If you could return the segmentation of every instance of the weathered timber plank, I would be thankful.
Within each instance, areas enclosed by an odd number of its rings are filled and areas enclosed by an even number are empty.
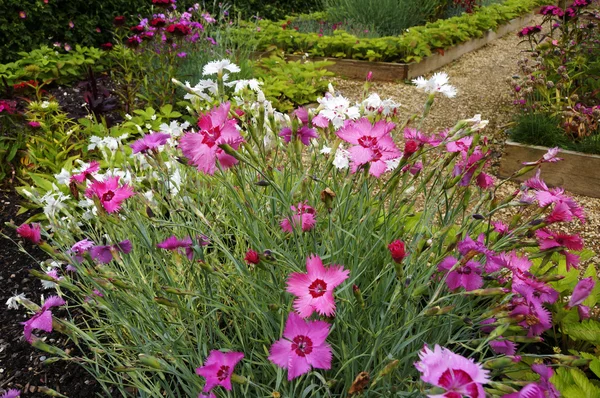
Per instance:
[[[565,159],[556,163],[546,163],[541,166],[541,178],[550,186],[559,186],[571,192],[591,197],[600,198],[600,156],[580,153],[571,151],[560,150],[558,157]],[[540,158],[547,152],[548,148],[537,146],[530,146],[517,143],[507,140],[505,147],[504,154],[501,159],[499,171],[500,177],[507,178],[522,167],[522,162],[534,161]],[[534,171],[514,179],[518,181],[523,181],[533,176]]]

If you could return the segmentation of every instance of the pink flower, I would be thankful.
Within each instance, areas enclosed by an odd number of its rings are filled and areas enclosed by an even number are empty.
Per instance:
[[[518,392],[502,396],[502,398],[557,398],[561,396],[557,389],[555,387],[550,381],[550,379],[554,374],[553,370],[548,366],[541,364],[532,364],[532,370],[540,375],[540,380],[536,383],[532,383],[525,386]]]
[[[473,137],[469,136],[467,136],[458,140],[450,142],[446,144],[446,150],[449,152],[468,152],[473,140]]]
[[[114,255],[120,252],[127,254],[131,252],[132,248],[131,242],[129,240],[125,240],[113,245],[101,246],[95,246],[90,249],[90,255],[93,259],[97,260],[101,263],[106,264],[110,263],[114,257]]]
[[[476,181],[477,186],[478,186],[483,189],[489,189],[493,187],[494,185],[494,178],[486,173],[482,172],[477,176]]]
[[[10,389],[8,390],[0,396],[0,398],[19,398],[21,394],[20,390],[14,389]]]
[[[41,240],[41,229],[39,223],[33,223],[31,224],[23,224],[16,229],[16,231],[21,237],[30,241],[35,244],[38,244]]]
[[[501,235],[505,235],[509,233],[510,231],[509,226],[504,223],[500,221],[494,221],[496,222],[492,222],[493,228],[494,226],[494,231]]]
[[[556,248],[564,248],[558,252],[565,255],[567,271],[572,267],[577,268],[579,261],[579,256],[563,249],[578,251],[583,250],[584,244],[582,239],[577,235],[572,235],[557,233],[544,228],[536,231],[536,235],[540,249],[541,250],[546,250]]]
[[[140,139],[131,144],[130,146],[133,150],[132,153],[147,153],[151,151],[156,152],[160,146],[164,145],[170,137],[170,134],[164,133],[155,133],[146,135]]]
[[[294,228],[301,227],[302,231],[306,232],[310,230],[314,227],[316,223],[316,218],[315,220],[316,213],[315,209],[308,205],[304,202],[300,202],[297,206],[290,206],[291,210],[295,213],[292,217],[291,220],[287,218],[280,222],[281,227],[284,232],[292,233]]]
[[[400,157],[402,153],[396,146],[392,138],[390,132],[394,129],[395,124],[381,120],[372,125],[369,119],[363,117],[357,121],[352,121],[347,123],[340,129],[336,133],[341,139],[354,145],[348,149],[352,163],[350,168],[354,174],[359,167],[370,163],[369,173],[377,178],[381,176],[388,168],[386,161]]]
[[[32,121],[28,122],[28,125],[33,128],[37,128],[41,127],[41,123],[37,121]]]
[[[230,108],[230,103],[226,102],[215,108],[210,112],[201,117],[198,123],[200,130],[198,133],[187,133],[180,139],[180,146],[184,155],[197,167],[199,171],[212,175],[217,170],[216,161],[218,160],[222,168],[226,169],[235,165],[238,161],[232,156],[225,153],[218,145],[227,144],[237,150],[243,139],[236,127],[236,120],[227,118]]]
[[[286,143],[289,143],[294,137],[300,140],[304,145],[308,146],[311,139],[319,137],[316,131],[308,126],[309,116],[308,112],[306,108],[300,107],[294,111],[294,115],[301,121],[302,125],[297,130],[294,135],[292,128],[288,127],[282,129],[279,135],[283,138]]]
[[[438,266],[438,270],[447,274],[446,283],[450,290],[454,290],[462,286],[467,291],[478,289],[483,286],[483,280],[481,276],[482,271],[481,268],[481,264],[476,261],[469,261],[464,264],[461,263],[458,267],[450,271],[458,261],[456,258],[449,256],[444,259]]]
[[[331,369],[332,356],[331,347],[325,342],[329,332],[329,324],[323,321],[305,321],[299,316],[293,312],[289,314],[283,334],[283,338],[277,341],[271,346],[269,360],[280,367],[288,369],[288,380],[291,380],[310,371],[311,367],[321,369]]]
[[[287,283],[287,291],[293,294],[297,297],[294,302],[294,308],[302,318],[308,317],[315,311],[322,315],[331,316],[335,314],[336,307],[333,293],[334,289],[346,280],[349,276],[349,271],[344,269],[342,265],[332,265],[327,268],[324,267],[320,257],[314,255],[308,257],[306,263],[307,273],[292,273],[289,277]]]
[[[554,147],[556,148],[551,148],[541,158],[534,162],[523,162],[522,164],[527,166],[538,165],[544,163],[554,163],[562,160],[562,158],[558,158],[557,155],[559,151],[559,147]]]
[[[94,181],[86,191],[86,196],[89,198],[97,197],[105,210],[109,213],[111,213],[119,211],[123,201],[134,195],[132,187],[126,184],[121,187],[118,186],[119,176],[110,177],[105,181]]]
[[[92,161],[81,171],[71,176],[71,181],[73,182],[74,181],[78,183],[83,183],[83,182],[86,178],[99,170],[100,166],[98,162],[96,161]]]
[[[246,253],[244,260],[249,264],[259,264],[260,262],[260,258],[259,253],[253,250],[248,250]]]
[[[73,258],[77,261],[75,262],[81,263],[83,260],[83,255],[87,252],[94,246],[94,242],[86,238],[82,240],[75,243],[71,248],[71,252],[75,254]]]
[[[575,287],[573,293],[567,306],[567,308],[571,308],[582,304],[588,297],[591,293],[595,286],[595,282],[592,277],[588,277],[579,281]]]
[[[514,355],[516,352],[516,344],[508,340],[502,338],[500,335],[499,338],[495,340],[490,341],[490,346],[495,353],[507,355]]]
[[[388,245],[388,250],[389,250],[393,260],[397,263],[401,263],[404,258],[406,257],[406,253],[405,246],[404,242],[400,240],[395,240]]]
[[[518,299],[513,300],[514,309],[510,312],[510,317],[518,317],[522,319],[518,324],[528,330],[528,337],[537,336],[541,335],[546,330],[550,329],[552,326],[552,318],[550,312],[544,308],[541,302],[537,300],[529,301],[524,298],[518,298]]]
[[[420,361],[414,364],[417,369],[421,372],[421,379],[425,382],[444,389],[445,393],[434,396],[440,398],[459,398],[463,396],[468,396],[472,398],[482,398],[486,396],[483,385],[490,381],[488,371],[483,369],[481,365],[460,355],[456,354],[445,348],[435,345],[434,350],[430,350],[426,345],[419,354]]]
[[[53,307],[61,306],[65,304],[65,301],[61,298],[57,296],[50,296],[45,301],[43,305],[35,315],[27,321],[23,323],[24,327],[24,338],[30,343],[32,343],[32,331],[36,329],[43,330],[50,333],[53,329],[52,324],[52,314],[50,310]]]
[[[174,236],[169,237],[162,242],[156,245],[157,247],[163,249],[173,251],[178,251],[178,249],[185,249],[185,253],[189,260],[193,260],[194,252],[192,247],[193,243],[191,238],[189,237],[179,240],[176,236],[172,235]]]
[[[436,135],[428,136],[416,129],[412,128],[406,128],[403,133],[406,140],[413,140],[423,145],[427,144],[435,147],[439,145],[447,136],[446,131],[440,133]]]
[[[211,350],[208,357],[203,366],[196,369],[197,374],[206,378],[206,383],[203,389],[203,392],[208,392],[219,385],[230,391],[232,390],[231,380],[231,376],[235,367],[240,360],[244,358],[244,354],[240,352],[226,352],[226,353],[216,350]]]

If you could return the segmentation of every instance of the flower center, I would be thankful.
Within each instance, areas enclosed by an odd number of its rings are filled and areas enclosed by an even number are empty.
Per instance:
[[[323,296],[325,293],[327,289],[327,283],[321,279],[315,279],[311,284],[308,289],[309,289],[309,292],[313,298],[317,298]]]
[[[536,316],[529,314],[525,316],[525,322],[526,322],[528,326],[534,326],[540,323],[539,319]]]
[[[210,130],[202,132],[203,136],[203,140],[202,143],[210,147],[211,149],[215,144],[216,146],[216,141],[219,139],[221,135],[220,130],[217,126],[216,128],[211,128]]]
[[[220,368],[217,372],[217,378],[221,381],[225,380],[230,374],[230,367],[225,365],[224,365],[220,367]]]
[[[439,385],[444,388],[449,392],[457,392],[461,390],[465,387],[473,382],[472,377],[468,373],[463,370],[459,369],[448,369],[443,372],[438,381]],[[448,396],[452,397],[452,395],[444,395]]]
[[[312,352],[313,348],[313,342],[308,336],[298,335],[293,339],[292,344],[292,348],[298,356],[304,357]]]
[[[358,139],[358,143],[363,147],[366,148],[370,148],[376,145],[377,143],[377,139],[374,137],[368,136],[364,136]]]
[[[469,275],[472,272],[470,268],[471,267],[465,266],[461,267],[459,267],[456,271],[457,273],[465,275]]]
[[[110,190],[106,192],[102,195],[102,201],[107,202],[111,201],[115,195],[115,193],[111,190]]]

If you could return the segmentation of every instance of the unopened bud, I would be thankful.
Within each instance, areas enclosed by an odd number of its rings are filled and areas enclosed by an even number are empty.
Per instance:
[[[353,286],[353,293],[358,305],[362,308],[363,308],[364,310],[365,306],[364,300],[360,289],[355,283]]]
[[[141,363],[149,367],[156,369],[161,369],[162,367],[160,361],[156,357],[144,354],[139,354],[139,359]]]
[[[231,375],[231,381],[238,384],[246,384],[248,381],[249,380],[245,377],[234,373],[232,374]]]
[[[510,290],[506,288],[489,288],[485,289],[478,289],[464,292],[463,294],[467,295],[484,296],[499,295],[503,295],[509,292],[510,292]]]
[[[173,301],[169,299],[162,297],[155,297],[154,300],[156,302],[159,304],[170,307],[174,308],[178,308],[178,305]]]
[[[500,369],[513,365],[513,361],[511,358],[507,357],[501,357],[503,358],[499,358],[486,361],[483,365],[484,368],[489,369]]]

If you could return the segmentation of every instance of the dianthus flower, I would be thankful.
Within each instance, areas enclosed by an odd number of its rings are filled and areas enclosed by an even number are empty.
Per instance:
[[[225,153],[218,145],[227,144],[237,150],[243,139],[236,126],[235,120],[227,118],[230,108],[230,103],[226,102],[215,108],[211,112],[206,114],[201,117],[198,123],[200,130],[198,133],[187,133],[180,139],[180,147],[183,153],[198,170],[211,175],[217,170],[216,161],[218,160],[222,168],[226,169],[238,163],[238,160],[232,156]]]
[[[244,358],[244,354],[240,352],[223,352],[216,350],[211,350],[208,357],[203,366],[196,369],[196,373],[201,376],[205,377],[206,383],[203,389],[204,394],[210,391],[217,386],[221,386],[230,392],[232,390],[231,377],[234,369],[238,362]]]
[[[332,356],[331,347],[325,342],[329,333],[329,324],[323,321],[318,320],[314,321],[306,321],[296,314],[292,312],[288,317],[283,334],[283,338],[277,341],[271,346],[269,360],[280,367],[288,370],[288,375],[287,379],[290,380],[309,372],[311,368],[326,369],[331,369]]]
[[[539,381],[535,383],[531,383],[522,388],[519,392],[512,393],[504,396],[501,398],[558,398],[561,396],[557,389],[550,381],[550,379],[554,374],[553,370],[549,367],[543,364],[535,364],[531,366],[533,371],[540,375]]]
[[[315,129],[314,129],[309,126],[309,118],[308,111],[303,107],[297,109],[293,114],[301,121],[302,125],[295,131],[295,135],[291,127],[286,127],[282,129],[279,135],[283,138],[286,143],[289,143],[292,139],[294,137],[300,140],[304,145],[308,146],[311,139],[319,137]]]
[[[458,262],[456,258],[449,256],[444,259],[438,266],[438,270],[447,274],[446,283],[450,290],[454,290],[462,286],[467,291],[478,289],[483,286],[483,280],[481,276],[482,270],[481,271],[482,266],[479,262],[471,260],[463,264],[462,261],[459,266],[450,271]]]
[[[334,315],[336,307],[333,293],[334,289],[349,277],[349,271],[344,269],[342,265],[332,265],[325,268],[319,256],[314,255],[308,257],[306,263],[307,273],[292,273],[289,277],[287,283],[287,291],[293,294],[297,297],[294,302],[294,308],[302,318],[307,318],[315,311],[321,315],[330,316]]]
[[[22,395],[21,394],[20,390],[14,389],[10,389],[8,390],[0,396],[0,398],[18,398]]]
[[[134,195],[132,187],[126,184],[120,187],[119,184],[119,176],[110,177],[105,181],[94,181],[86,191],[86,196],[91,199],[97,197],[105,210],[109,213],[116,212],[120,210],[122,202]]]
[[[577,235],[572,235],[557,233],[544,228],[539,230],[535,233],[539,244],[540,250],[546,250],[556,248],[561,248],[560,253],[565,256],[567,271],[572,267],[577,268],[579,261],[579,256],[566,250],[580,251],[583,250],[584,244],[582,239]]]
[[[114,258],[114,256],[120,252],[126,254],[130,253],[132,249],[131,241],[125,240],[113,245],[99,246],[95,246],[90,249],[90,256],[94,259],[99,261],[100,263],[107,264]]]
[[[34,223],[30,224],[23,224],[16,229],[16,231],[21,237],[26,239],[30,241],[35,244],[38,244],[41,240],[41,229],[39,223]]]
[[[164,145],[171,136],[165,133],[154,133],[145,135],[140,139],[131,144],[130,146],[132,149],[134,154],[137,153],[147,153],[151,151],[156,152],[160,146]]]
[[[163,249],[171,251],[177,251],[180,249],[184,249],[186,255],[189,260],[192,260],[194,256],[194,252],[192,247],[193,243],[191,238],[189,237],[179,240],[176,236],[172,235],[174,236],[169,237],[162,242],[156,245],[157,247]]]
[[[166,27],[166,31],[169,33],[180,36],[184,36],[189,35],[191,31],[190,27],[184,24],[180,23],[176,23],[170,25]]]
[[[428,80],[423,77],[422,76],[412,80],[413,84],[415,84],[417,88],[423,91],[428,94],[437,93],[439,92],[449,98],[452,98],[456,96],[457,92],[456,88],[452,85],[448,84],[449,80],[447,73],[443,72],[437,72]]]
[[[99,170],[100,166],[97,161],[93,161],[88,164],[84,163],[80,169],[76,171],[74,170],[75,174],[71,175],[71,182],[83,183],[87,177],[92,175]]]
[[[525,298],[516,298],[512,300],[513,309],[510,313],[510,317],[517,317],[523,319],[517,324],[528,330],[528,337],[537,336],[541,335],[545,331],[552,327],[552,317],[550,312],[545,308],[543,306],[542,302],[538,300],[532,300],[530,301]]]
[[[406,256],[406,253],[405,246],[404,242],[398,239],[392,242],[388,245],[388,250],[389,250],[392,257],[393,261],[397,263],[401,263]]]
[[[259,264],[260,262],[260,258],[259,253],[251,249],[247,251],[245,256],[244,259],[248,264]]]
[[[588,298],[595,286],[595,282],[592,277],[588,277],[583,279],[578,282],[574,289],[571,297],[567,306],[567,308],[572,308],[581,305]]]
[[[361,118],[359,121],[346,123],[346,125],[335,133],[343,140],[353,145],[348,150],[351,162],[351,169],[354,174],[359,167],[370,163],[369,173],[378,178],[388,169],[387,161],[395,159],[401,156],[401,152],[397,147],[392,138],[390,133],[396,124],[381,120],[372,125],[368,118]]]
[[[43,330],[50,333],[53,329],[52,324],[52,314],[50,310],[53,307],[61,306],[65,304],[65,301],[61,298],[57,296],[50,296],[45,301],[43,305],[35,315],[27,321],[23,323],[24,327],[24,338],[30,343],[32,343],[32,331],[36,329]]]
[[[490,381],[489,376],[489,371],[483,369],[481,365],[436,344],[433,351],[426,346],[423,349],[419,354],[420,361],[414,364],[417,369],[421,372],[421,379],[425,382],[441,388],[445,390],[444,394],[436,395],[428,395],[432,398],[459,398],[463,396],[468,396],[472,398],[483,398],[486,394],[482,386]]]
[[[284,232],[292,233],[294,228],[300,227],[303,232],[309,231],[315,226],[316,222],[316,210],[304,202],[300,202],[295,206],[290,206],[290,209],[295,213],[291,219],[286,218],[281,221],[280,224],[281,227]]]

